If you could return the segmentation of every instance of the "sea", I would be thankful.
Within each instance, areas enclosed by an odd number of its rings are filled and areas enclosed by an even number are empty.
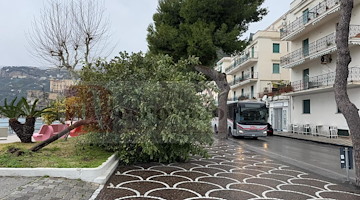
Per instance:
[[[38,118],[35,123],[35,132],[38,132],[39,131],[41,127],[44,123],[41,119],[42,118]],[[9,118],[0,118],[0,127],[9,127]],[[19,118],[19,120],[22,124],[23,123],[25,122],[25,118]],[[13,134],[13,132],[11,128],[9,128],[9,134]]]

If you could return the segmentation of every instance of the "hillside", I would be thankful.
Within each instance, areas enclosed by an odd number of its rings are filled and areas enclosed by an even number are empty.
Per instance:
[[[50,79],[70,79],[69,73],[65,70],[53,69],[41,69],[34,67],[29,67],[23,66],[19,67],[15,66],[9,66],[7,67],[2,67],[0,70],[0,105],[2,105],[6,97],[9,101],[10,100],[16,97],[26,97],[27,90],[42,90],[49,93],[50,87]]]

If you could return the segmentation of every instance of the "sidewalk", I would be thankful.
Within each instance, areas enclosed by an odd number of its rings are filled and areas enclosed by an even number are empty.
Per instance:
[[[119,166],[116,172],[115,171],[95,200],[137,199],[162,199],[180,200],[209,199],[218,200],[275,199],[284,199],[288,200],[297,199],[338,199],[355,200],[360,199],[359,190],[346,184],[339,184],[293,166],[287,165],[255,152],[248,150],[232,140],[216,141],[214,145],[208,148],[210,154],[209,158],[192,157],[189,162],[183,163],[172,163],[168,164],[154,163],[137,164],[129,166]]]
[[[0,139],[0,144],[9,143],[20,142],[20,140],[16,134],[11,134],[5,139]]]
[[[352,141],[350,137],[343,137],[333,138],[329,138],[322,136],[316,136],[300,134],[288,132],[284,132],[274,131],[274,135],[276,136],[292,138],[302,140],[304,140],[316,142],[324,144],[328,144],[340,146],[344,146],[351,147],[353,146]]]
[[[201,158],[196,156],[186,163],[172,163],[168,164],[154,163],[139,164],[130,166],[119,166],[104,186],[86,182],[61,178],[41,177],[0,177],[0,187],[6,193],[0,193],[0,199],[13,200],[17,199],[38,200],[73,199],[80,200],[95,199],[99,200],[132,199],[189,199],[215,199],[219,200],[230,199],[324,199],[328,198],[337,199],[356,200],[360,198],[360,190],[345,184],[335,182],[311,173],[307,170],[288,165],[264,155],[259,154],[246,148],[231,140],[223,141],[216,140],[214,145],[208,148],[210,158]],[[338,145],[351,144],[351,140],[342,138],[333,139],[280,132],[276,132],[275,135]]]
[[[87,200],[92,197],[95,191],[98,189],[99,185],[94,183],[89,183],[78,180],[72,180],[63,178],[47,177],[0,177],[0,189],[1,187],[0,198],[2,200]]]

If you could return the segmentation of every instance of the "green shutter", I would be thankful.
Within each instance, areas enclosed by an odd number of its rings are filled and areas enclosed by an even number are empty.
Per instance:
[[[277,63],[273,63],[273,73],[276,74],[280,73],[280,65]]]
[[[309,99],[307,100],[303,100],[303,113],[306,114],[310,114],[310,100]]]
[[[280,44],[278,43],[273,43],[273,53],[280,53]]]

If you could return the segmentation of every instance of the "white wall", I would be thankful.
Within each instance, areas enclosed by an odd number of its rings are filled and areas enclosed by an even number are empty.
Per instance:
[[[345,119],[341,113],[337,113],[337,109],[334,92],[329,92],[323,93],[292,97],[293,103],[291,109],[291,121],[293,124],[297,123],[302,124],[307,124],[330,125],[336,126],[340,129],[348,129],[347,123],[346,123]],[[351,101],[360,109],[360,86],[358,87],[349,89],[348,92]],[[303,114],[303,100],[307,100],[305,99],[310,99],[310,114]]]

